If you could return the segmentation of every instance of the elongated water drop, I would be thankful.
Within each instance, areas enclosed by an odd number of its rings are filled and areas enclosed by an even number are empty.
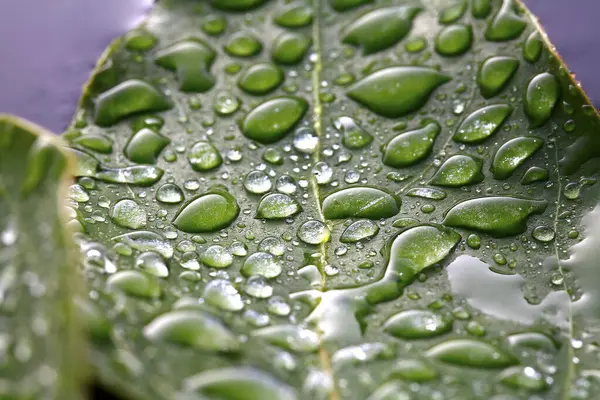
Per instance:
[[[323,214],[328,219],[360,218],[377,219],[390,217],[395,215],[399,212],[401,203],[400,199],[394,195],[378,188],[370,187],[350,187],[335,192],[326,197],[322,205]]]
[[[183,206],[174,218],[173,223],[180,230],[191,233],[213,232],[228,226],[236,219],[239,213],[239,207],[234,197],[224,191],[215,190],[196,197]]]
[[[501,368],[516,364],[518,361],[514,356],[493,345],[483,341],[471,339],[452,339],[434,346],[425,353],[430,357],[446,363],[451,364],[476,368],[488,368],[490,369]]]
[[[453,137],[453,141],[470,144],[482,142],[497,131],[512,112],[512,107],[507,104],[495,104],[480,108],[467,116],[457,129]]]
[[[555,76],[547,72],[537,75],[531,79],[524,94],[524,109],[533,128],[543,125],[550,117],[554,108],[558,101],[560,94],[560,89],[559,84]]]
[[[132,135],[125,147],[124,152],[127,158],[135,163],[146,164],[153,164],[155,163],[160,152],[170,143],[171,140],[149,128],[145,128],[138,131]]]
[[[505,179],[511,176],[515,169],[522,164],[543,146],[544,142],[541,138],[530,136],[525,136],[512,139],[501,146],[493,157],[491,169],[496,179]]]
[[[449,332],[452,328],[452,320],[428,310],[407,310],[394,315],[387,320],[384,324],[384,330],[388,333],[394,336],[405,339],[419,339],[437,336]]]
[[[457,204],[448,211],[443,221],[443,225],[477,230],[488,233],[495,237],[505,237],[515,235],[524,232],[527,227],[526,223],[528,218],[533,214],[541,214],[546,210],[548,203],[544,200],[531,200],[512,197],[486,197],[475,199],[467,200]]]
[[[290,217],[302,211],[302,208],[298,202],[292,197],[282,193],[271,193],[262,198],[257,209],[257,218],[272,219],[282,219]]]
[[[385,147],[383,158],[383,164],[396,168],[401,168],[410,166],[426,158],[431,153],[435,139],[442,129],[439,124],[435,122],[430,122],[422,128],[410,131],[400,134],[388,142]]]
[[[436,88],[449,81],[449,77],[431,68],[411,66],[385,68],[376,72],[351,85],[346,94],[353,100],[364,105],[372,111],[388,118],[398,118],[422,107]]]
[[[483,61],[480,66],[478,71],[477,80],[481,93],[486,98],[490,98],[500,93],[508,84],[515,73],[519,65],[519,61],[515,58],[506,56],[492,56]]]
[[[476,158],[466,155],[454,155],[444,162],[437,171],[431,180],[430,183],[437,186],[450,187],[460,187],[474,184],[483,181],[484,177],[481,171],[483,163],[481,159]]]
[[[283,138],[300,120],[308,109],[308,103],[303,99],[298,97],[286,96],[272,99],[265,102],[252,109],[243,120],[241,127],[245,136],[258,142],[266,144],[273,143]]]
[[[186,40],[175,44],[157,53],[155,60],[156,64],[169,70],[176,72],[180,90],[186,92],[206,92],[214,86],[216,79],[210,72],[210,68],[216,56],[216,52],[208,44],[198,39],[193,40]]]

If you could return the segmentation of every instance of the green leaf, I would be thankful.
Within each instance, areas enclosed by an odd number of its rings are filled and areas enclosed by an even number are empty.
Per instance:
[[[74,121],[66,136],[79,162],[70,197],[83,223],[77,238],[83,257],[81,268],[88,284],[83,315],[91,333],[91,361],[98,381],[120,396],[135,399],[247,399],[530,398],[532,391],[547,399],[593,398],[600,390],[597,380],[600,298],[596,256],[600,240],[598,174],[600,150],[600,119],[529,13],[515,0],[428,1],[278,0],[164,0],[157,3],[143,26],[112,43],[87,86]],[[29,192],[45,169],[38,169],[23,183]]]
[[[71,218],[70,226],[77,225],[77,211],[69,207],[65,210],[64,200],[71,173],[72,161],[63,148],[64,144],[50,133],[39,127],[14,117],[0,114],[0,361],[0,399],[79,399],[82,374],[81,337],[75,315],[76,311],[72,299],[78,292],[77,256],[66,222]]]

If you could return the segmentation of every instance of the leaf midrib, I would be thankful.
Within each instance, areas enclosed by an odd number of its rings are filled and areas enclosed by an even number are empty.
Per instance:
[[[321,50],[321,0],[313,0],[313,21],[311,33],[312,33],[313,49],[315,59],[311,75],[312,80],[313,106],[313,127],[315,132],[319,139],[312,157],[314,166],[321,161],[321,142],[324,138],[322,126],[322,106],[320,98],[320,87],[322,67]],[[331,363],[331,356],[325,346],[321,332],[316,332],[319,336],[319,357],[322,369],[329,378],[331,383],[331,389],[329,393],[330,400],[339,400],[340,398],[335,381],[335,377]],[[323,291],[326,290],[327,276],[325,272],[325,268],[328,264],[327,259],[327,241],[319,245],[320,261],[318,266],[321,277],[321,286]],[[322,210],[320,189],[315,175],[313,173],[310,180],[312,191],[319,219],[325,224],[327,223]]]

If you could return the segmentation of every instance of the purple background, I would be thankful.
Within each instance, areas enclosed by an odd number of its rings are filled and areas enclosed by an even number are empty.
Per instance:
[[[111,40],[137,24],[154,0],[4,0],[0,17],[0,112],[10,112],[32,120],[56,132],[61,132],[70,121],[83,85],[101,53]],[[600,0],[525,0],[534,13],[538,15],[553,42],[596,105],[600,105],[600,80],[593,76],[600,65],[599,22],[595,20],[600,16]]]

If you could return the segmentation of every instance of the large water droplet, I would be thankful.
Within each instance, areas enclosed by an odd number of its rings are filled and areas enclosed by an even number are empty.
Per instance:
[[[200,261],[206,265],[210,267],[217,268],[226,268],[230,266],[233,262],[233,257],[229,250],[224,247],[220,245],[212,245],[202,252],[200,256]]]
[[[269,191],[272,187],[272,183],[269,177],[265,172],[259,171],[252,171],[245,176],[243,184],[245,189],[254,194],[263,194]]]
[[[285,28],[300,28],[308,25],[312,23],[313,13],[312,8],[304,5],[297,5],[284,10],[281,12],[275,15],[274,20],[276,24]]]
[[[418,109],[424,105],[433,91],[442,84],[449,81],[449,77],[431,68],[411,66],[385,68],[374,73],[353,84],[346,94],[352,99],[364,105],[377,114],[390,118],[400,117]]]
[[[134,201],[129,199],[124,199],[115,204],[111,211],[111,218],[113,222],[122,227],[134,229],[138,229],[146,225],[147,222],[145,210]]]
[[[131,79],[122,83],[99,95],[95,102],[95,112],[94,119],[96,124],[102,126],[107,126],[112,125],[124,118],[137,113],[167,110],[172,107],[171,102],[158,89],[143,81],[135,79]]]
[[[155,163],[160,152],[170,143],[170,139],[163,136],[153,130],[148,128],[144,128],[133,134],[125,147],[124,152],[128,159],[134,162],[142,164],[153,164]]]
[[[426,352],[428,356],[443,362],[460,366],[464,366],[476,368],[489,369],[501,368],[516,364],[518,361],[511,355],[498,347],[483,341],[471,339],[452,339],[434,346]]]
[[[431,153],[435,139],[442,129],[439,124],[435,122],[430,122],[422,128],[399,134],[386,144],[383,157],[383,164],[396,168],[401,168],[410,166],[426,158]]]
[[[524,93],[524,109],[533,128],[543,125],[550,117],[554,108],[558,101],[560,94],[560,89],[559,84],[555,76],[546,72],[535,76],[529,83],[527,89]]]
[[[540,391],[545,389],[548,385],[543,374],[531,366],[513,366],[501,372],[498,377],[499,381],[508,386],[518,389],[524,389],[528,391]]]
[[[443,224],[448,226],[472,229],[488,233],[495,237],[505,237],[515,235],[524,232],[527,227],[526,222],[530,215],[535,214],[540,214],[545,211],[548,204],[546,200],[531,200],[512,197],[485,197],[483,198],[473,199],[464,201],[456,205],[447,212]]]
[[[508,84],[515,73],[519,65],[519,61],[515,58],[506,56],[492,56],[481,63],[477,77],[477,81],[482,95],[486,98],[492,97],[500,93]]]
[[[144,252],[137,256],[135,262],[136,267],[141,269],[150,274],[154,276],[166,278],[169,274],[169,270],[167,266],[162,257],[158,254],[154,252]]]
[[[524,59],[530,63],[536,62],[540,57],[542,52],[543,44],[539,32],[536,30],[530,34],[526,40],[523,45],[523,55]]]
[[[269,279],[274,278],[280,275],[282,271],[281,265],[272,254],[261,252],[256,252],[249,256],[245,261],[242,267],[241,272],[244,276],[261,275]]]
[[[437,186],[450,187],[458,187],[470,185],[483,181],[484,177],[481,171],[483,163],[481,159],[476,158],[466,155],[454,155],[445,161],[440,167],[431,180],[430,183]]]
[[[452,320],[444,317],[431,311],[425,310],[407,310],[394,315],[387,320],[384,324],[384,330],[388,333],[394,336],[405,339],[417,339],[433,337],[449,332],[452,328]]]
[[[390,47],[397,43],[408,34],[412,26],[412,19],[423,9],[419,7],[407,6],[401,7],[392,7],[376,9],[363,15],[344,28],[342,35],[342,39],[343,43],[350,44],[362,48],[364,55],[368,55]]]
[[[299,239],[308,244],[316,245],[327,242],[330,238],[330,230],[323,222],[315,220],[311,220],[302,224],[299,228],[297,234]]]
[[[478,143],[483,141],[495,133],[512,112],[512,107],[506,104],[495,104],[480,108],[467,116],[457,129],[453,137],[453,141],[470,144],[474,143]]]
[[[444,28],[438,33],[435,39],[435,51],[444,56],[458,56],[463,54],[469,50],[471,46],[473,38],[472,29],[470,25],[456,24]]]
[[[241,75],[238,82],[238,86],[243,90],[250,94],[259,95],[267,94],[275,89],[283,82],[284,76],[280,68],[270,63],[259,63],[251,66]]]
[[[110,154],[113,148],[113,144],[112,139],[104,135],[100,134],[86,134],[75,138],[72,142],[73,144],[81,146],[89,150],[105,154]]]
[[[176,204],[180,203],[184,200],[184,196],[183,192],[180,187],[172,183],[168,183],[161,186],[157,189],[156,196],[156,200],[163,203],[170,204]]]
[[[345,229],[342,234],[340,238],[340,242],[345,243],[354,243],[363,240],[371,239],[373,237],[379,232],[379,228],[377,224],[370,220],[359,220],[354,222]]]
[[[296,325],[277,325],[256,330],[251,334],[264,339],[270,343],[290,351],[301,353],[314,352],[319,348],[320,342],[318,335],[314,332]]]
[[[421,360],[404,359],[397,362],[392,368],[390,375],[391,378],[397,378],[408,381],[417,382],[423,382],[430,381],[438,377],[437,371]]]
[[[229,55],[237,57],[251,57],[260,53],[263,47],[261,42],[255,35],[245,32],[237,32],[231,36],[224,48]]]
[[[323,214],[328,219],[361,218],[375,219],[386,218],[396,215],[400,210],[401,202],[398,197],[381,189],[370,187],[350,187],[334,192],[325,198],[322,205]]]
[[[173,223],[177,228],[185,232],[192,233],[213,232],[228,226],[237,218],[240,210],[235,198],[225,191],[219,191],[215,190],[196,197],[182,207],[174,218]]]
[[[502,5],[496,15],[490,21],[485,32],[485,39],[492,41],[505,41],[517,38],[527,26],[527,21],[516,12],[516,6],[513,0],[503,0]]]
[[[271,193],[262,198],[258,206],[256,216],[257,218],[272,219],[284,219],[292,216],[302,211],[302,208],[298,202],[294,198],[282,193]]]
[[[244,119],[241,126],[244,135],[249,138],[265,144],[274,143],[282,138],[298,123],[305,113],[308,107],[308,103],[303,98],[289,96],[285,96],[269,100],[259,105],[250,111]]]
[[[208,283],[205,287],[203,293],[203,297],[207,304],[225,311],[240,311],[244,306],[241,296],[236,288],[228,280],[222,279],[217,279]]]
[[[111,240],[124,244],[134,249],[142,252],[149,251],[155,251],[157,252],[167,259],[173,257],[173,247],[169,242],[165,241],[163,237],[156,233],[148,231],[137,231],[113,237]]]
[[[530,136],[525,136],[512,139],[507,142],[500,147],[494,156],[492,162],[491,169],[496,179],[505,179],[511,176],[515,169],[521,165],[543,146],[544,142],[541,138]]]
[[[251,367],[227,367],[223,368],[218,368],[195,375],[184,380],[183,385],[186,392],[199,392],[205,396],[227,400],[297,400],[297,395],[294,389],[264,372]],[[227,0],[219,0],[223,2]]]
[[[95,177],[105,182],[114,183],[121,183],[142,186],[150,186],[159,181],[164,173],[163,169],[148,165],[139,165],[135,166],[118,168],[102,168],[96,172]]]
[[[213,87],[216,81],[215,77],[210,74],[210,68],[216,56],[216,52],[208,45],[199,39],[187,40],[175,44],[157,53],[155,60],[157,64],[169,70],[176,72],[180,90],[186,92],[203,92],[207,91]]]
[[[274,41],[272,47],[272,59],[279,64],[288,65],[294,65],[300,63],[304,58],[310,47],[312,42],[310,38],[303,34],[295,32],[282,32]]]
[[[373,136],[361,128],[355,120],[350,117],[344,116],[337,118],[334,122],[334,126],[342,136],[342,142],[345,147],[352,149],[361,149],[370,144],[373,140]]]
[[[121,291],[128,295],[132,296],[148,298],[155,298],[160,296],[161,290],[158,282],[155,277],[138,271],[128,270],[117,272],[109,277],[106,282],[108,289]]]
[[[144,336],[149,340],[153,342],[166,341],[185,346],[188,346],[203,350],[226,352],[238,351],[239,347],[239,342],[233,333],[219,320],[208,313],[197,310],[178,310],[165,313],[152,320],[143,330]]]

